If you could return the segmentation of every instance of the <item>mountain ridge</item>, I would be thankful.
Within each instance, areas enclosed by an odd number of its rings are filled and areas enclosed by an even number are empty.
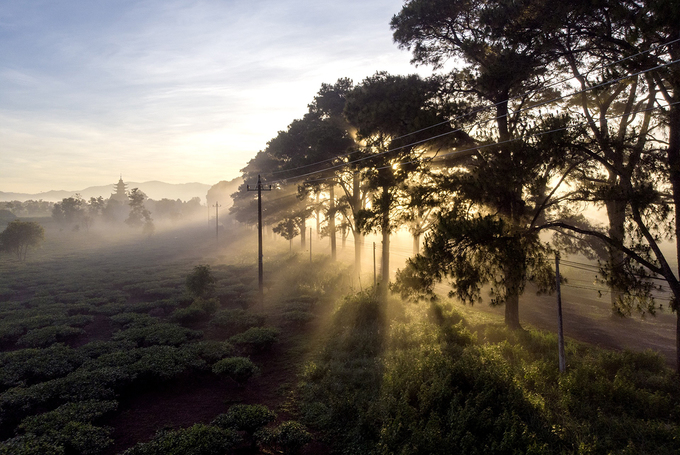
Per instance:
[[[194,197],[199,197],[204,204],[206,200],[206,195],[208,191],[213,185],[194,182],[175,184],[154,180],[145,182],[125,182],[129,191],[131,188],[138,188],[150,198],[155,200],[159,200],[164,198],[171,199],[179,199],[187,201]],[[80,190],[71,191],[65,190],[51,190],[46,192],[34,193],[26,193],[6,192],[0,191],[0,202],[4,202],[11,201],[42,200],[50,202],[58,202],[65,198],[71,197],[78,193],[86,200],[92,197],[103,197],[107,200],[114,191],[115,182],[110,184],[90,187]]]

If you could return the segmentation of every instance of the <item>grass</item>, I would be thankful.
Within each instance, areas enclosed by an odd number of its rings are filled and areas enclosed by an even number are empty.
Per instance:
[[[315,359],[307,364],[302,381],[304,421],[323,433],[336,453],[392,454],[501,453],[615,453],[670,454],[680,452],[680,389],[677,375],[666,367],[662,357],[652,352],[611,352],[572,342],[567,343],[568,371],[558,374],[556,335],[534,330],[512,331],[488,317],[477,315],[469,319],[448,307],[434,305],[427,309],[396,301],[381,306],[371,294],[364,293],[345,300],[341,305],[332,324],[332,333]]]
[[[216,252],[211,242],[194,239],[187,230],[184,243],[162,235],[135,244],[101,248],[84,233],[58,233],[65,240],[61,247],[50,242],[26,264],[0,258],[0,454],[110,453],[114,435],[106,423],[125,415],[119,405],[187,377],[209,377],[233,391],[231,417],[192,423],[181,428],[159,428],[156,437],[129,448],[127,454],[185,453],[194,448],[205,453],[256,453],[257,449],[294,453],[314,435],[326,452],[353,454],[443,454],[456,453],[663,454],[680,453],[680,381],[654,352],[611,352],[575,342],[567,342],[568,372],[558,374],[556,335],[535,330],[510,331],[497,318],[472,309],[454,310],[449,305],[409,304],[396,299],[381,304],[370,291],[348,294],[348,270],[324,257],[309,260],[287,252],[268,258],[265,302],[258,300],[256,267],[242,264],[240,252],[207,259]],[[210,263],[216,282],[215,299],[195,299],[185,293],[186,276],[200,263]],[[256,423],[228,423],[239,412]],[[270,408],[252,407],[259,398],[275,405]],[[266,394],[249,387],[271,387]]]

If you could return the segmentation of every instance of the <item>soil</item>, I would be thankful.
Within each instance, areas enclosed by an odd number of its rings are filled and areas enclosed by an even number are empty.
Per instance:
[[[104,455],[117,454],[139,442],[150,441],[158,430],[185,428],[197,423],[209,423],[234,404],[264,404],[277,413],[277,423],[297,418],[289,400],[296,384],[298,373],[308,354],[311,344],[306,341],[321,327],[318,319],[302,328],[284,327],[278,342],[267,352],[251,355],[251,359],[260,369],[260,375],[251,378],[245,386],[240,386],[230,379],[221,378],[209,373],[190,373],[151,390],[142,391],[121,400],[117,414],[106,424],[112,427],[114,443]],[[319,455],[329,453],[329,447],[317,441],[306,446],[302,455]],[[243,455],[255,453],[249,448],[242,450]]]
[[[665,358],[669,366],[675,368],[676,364],[675,339],[676,315],[663,311],[654,315],[623,317],[612,313],[608,296],[598,297],[574,288],[562,287],[563,332],[566,338],[613,350],[628,350],[641,351],[650,349],[659,353]],[[523,326],[529,326],[557,333],[557,304],[556,295],[545,295],[537,296],[534,290],[528,287],[520,301],[520,320]],[[497,315],[503,317],[504,307],[493,308],[483,302],[471,308],[457,303],[457,308],[463,311],[480,311]]]

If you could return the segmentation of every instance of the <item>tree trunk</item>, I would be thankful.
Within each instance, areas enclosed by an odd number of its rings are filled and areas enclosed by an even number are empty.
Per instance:
[[[306,247],[306,220],[303,214],[303,216],[301,224],[301,230],[300,228],[301,234],[301,248],[303,251]]]
[[[516,292],[510,295],[509,295],[505,303],[505,323],[509,328],[514,329],[521,329],[519,317],[519,296]]]
[[[315,211],[316,219],[316,227],[317,239],[320,239],[320,231],[321,233],[320,226],[320,205],[319,207],[320,199],[320,193],[317,193],[316,198],[316,207]]]
[[[522,245],[517,238],[509,240],[512,244],[508,250],[508,256],[505,262],[504,271],[505,284],[507,295],[505,303],[505,324],[512,329],[521,329],[519,314],[519,303],[520,291],[522,287],[524,262]]]
[[[606,206],[609,223],[609,234],[612,239],[619,241],[623,244],[625,233],[625,216],[626,200],[615,195],[615,199],[606,202]],[[623,272],[624,253],[621,249],[610,246],[608,248],[609,260],[614,278],[614,284],[610,287],[611,297],[612,311],[615,312],[615,308],[617,308],[621,293],[619,289],[616,285],[616,278],[622,276]]]
[[[360,278],[361,275],[361,251],[363,244],[363,235],[355,229],[353,232],[354,243],[355,257],[355,275]]]
[[[334,190],[335,184],[334,182],[330,184],[329,192],[330,194],[329,212],[329,216],[328,223],[330,240],[331,252],[331,260],[336,261],[336,238],[335,215],[335,201]]]
[[[357,222],[357,214],[361,208],[360,181],[358,172],[354,172],[353,176],[352,197],[352,202],[351,206],[353,223],[353,234],[355,246],[355,274],[359,279],[361,275],[361,249],[363,246],[363,234],[358,231]]]
[[[381,271],[381,278],[379,288],[381,298],[386,299],[388,294],[389,282],[390,275],[389,264],[389,257],[390,239],[389,226],[386,230],[383,226],[382,235],[382,248]]]
[[[419,254],[420,244],[420,235],[419,233],[415,233],[414,235],[413,233],[413,256],[415,256]]]
[[[382,211],[381,229],[382,237],[382,250],[381,273],[381,279],[379,289],[381,298],[386,300],[388,293],[390,275],[389,264],[390,236],[390,216],[389,209],[391,205],[391,196],[387,187],[383,187],[380,204]]]
[[[668,162],[670,170],[670,179],[672,186],[672,192],[675,209],[675,231],[676,253],[676,260],[680,261],[680,110],[680,104],[674,104],[670,106],[669,121],[669,131]],[[677,320],[676,325],[676,370],[680,374],[680,308],[677,302],[680,302],[680,296],[674,291],[675,304],[673,309],[676,313]],[[679,82],[673,87],[674,91],[673,101],[676,103],[680,102],[680,81],[676,81]],[[679,276],[680,270],[676,270],[676,277]],[[678,262],[678,266],[680,267],[680,262]]]

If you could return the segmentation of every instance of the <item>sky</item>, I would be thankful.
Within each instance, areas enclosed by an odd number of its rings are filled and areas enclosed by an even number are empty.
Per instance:
[[[400,0],[0,0],[0,191],[34,193],[52,190],[74,190],[117,182],[121,173],[125,181],[140,182],[158,180],[170,183],[198,182],[212,184],[237,177],[244,166],[266,143],[295,119],[303,116],[322,83],[332,83],[345,76],[357,83],[378,71],[403,74],[430,72],[410,64],[410,54],[393,43],[389,21],[403,6]]]

